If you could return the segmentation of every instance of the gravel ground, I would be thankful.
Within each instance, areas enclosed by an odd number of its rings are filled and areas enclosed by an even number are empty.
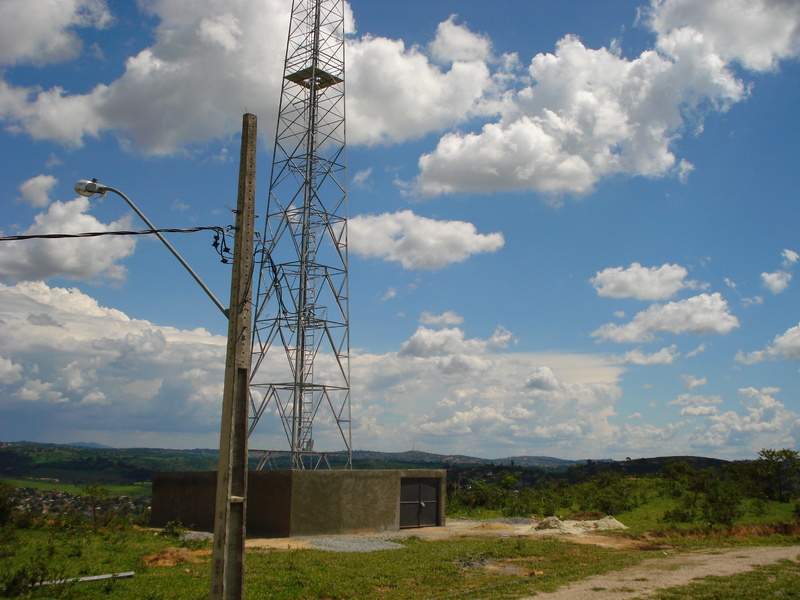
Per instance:
[[[325,537],[316,537],[306,538],[312,548],[337,552],[370,552],[380,550],[389,550],[403,548],[401,544],[374,536],[327,536]]]

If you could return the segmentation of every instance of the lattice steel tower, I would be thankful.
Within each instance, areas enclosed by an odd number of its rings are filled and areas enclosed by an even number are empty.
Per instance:
[[[257,255],[258,285],[254,311],[250,425],[251,437],[259,422],[280,420],[288,446],[265,450],[263,463],[280,453],[288,453],[292,470],[329,466],[328,456],[333,453],[344,454],[348,468],[352,460],[350,406],[348,268],[345,161],[344,0],[293,0],[263,240]],[[315,442],[314,432],[321,428],[325,434]]]

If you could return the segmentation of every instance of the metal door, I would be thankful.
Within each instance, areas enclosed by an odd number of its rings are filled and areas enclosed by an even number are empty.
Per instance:
[[[409,528],[427,527],[440,525],[438,517],[439,513],[439,478],[401,478],[400,509],[400,528]]]

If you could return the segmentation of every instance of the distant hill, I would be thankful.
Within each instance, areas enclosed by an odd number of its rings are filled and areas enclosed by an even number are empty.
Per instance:
[[[409,451],[392,453],[386,452],[357,450],[353,452],[353,458],[354,464],[366,461],[394,464],[425,465],[436,465],[440,467],[462,465],[485,465],[531,467],[535,467],[547,469],[565,469],[569,466],[584,461],[576,461],[547,457],[518,456],[496,459],[488,459],[462,455],[447,455],[435,454],[418,451]]]
[[[63,483],[85,484],[98,482],[112,484],[127,484],[150,481],[153,471],[188,471],[211,470],[216,469],[218,450],[173,450],[140,448],[120,449],[87,447],[82,445],[52,444],[23,442],[11,443],[0,442],[0,477],[19,479],[55,479]]]
[[[666,457],[630,459],[623,461],[586,461],[581,465],[573,467],[571,470],[584,476],[590,476],[594,474],[609,471],[617,472],[629,476],[645,476],[659,473],[669,462],[685,462],[694,469],[699,470],[710,468],[718,471],[734,463],[726,460],[693,456],[670,456]]]
[[[92,442],[72,442],[72,443],[65,444],[69,446],[90,448],[101,449],[112,449],[112,447]]]
[[[117,449],[91,444],[49,444],[25,442],[8,443],[0,442],[0,477],[15,479],[56,479],[63,483],[83,484],[97,482],[115,484],[126,484],[151,481],[153,471],[209,471],[217,468],[218,451],[214,449],[198,449],[184,450],[139,448]],[[641,477],[659,473],[669,461],[684,461],[696,469],[710,468],[721,469],[731,463],[722,460],[687,456],[648,458],[621,461],[597,460],[574,461],[542,456],[517,456],[498,459],[487,459],[463,455],[444,455],[417,451],[389,452],[359,450],[353,452],[353,468],[360,469],[439,468],[448,470],[449,478],[456,481],[491,478],[502,471],[518,474],[521,480],[531,484],[542,479],[566,479],[572,481],[580,480],[605,471],[612,471],[633,477]],[[331,462],[334,469],[343,465],[341,458],[333,456]],[[254,454],[251,458],[251,468],[255,468],[258,459]]]

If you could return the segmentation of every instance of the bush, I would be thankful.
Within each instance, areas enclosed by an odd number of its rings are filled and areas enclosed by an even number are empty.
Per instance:
[[[0,479],[0,527],[3,527],[11,521],[15,504],[16,488],[7,482]]]
[[[586,512],[598,511],[608,515],[615,515],[625,511],[631,510],[642,504],[643,498],[636,490],[636,483],[617,473],[609,472],[604,472],[594,476],[587,481],[577,486],[577,490],[579,510]]]
[[[189,530],[185,527],[184,527],[180,521],[169,521],[162,530],[159,535],[166,537],[175,538],[180,538]]]
[[[738,491],[730,484],[716,482],[707,492],[701,504],[701,514],[704,520],[713,525],[731,526],[735,520],[743,515],[742,504],[742,498]]]
[[[666,511],[662,520],[669,523],[689,523],[695,521],[695,513],[683,505],[676,508]]]
[[[16,531],[9,527],[0,528],[0,559],[8,558],[15,555],[19,545],[19,537]]]
[[[39,549],[35,556],[31,557],[27,562],[16,568],[4,568],[0,573],[0,589],[5,597],[16,597],[30,591],[34,587],[45,581],[62,579],[64,574],[54,572],[50,565],[52,557],[45,549]]]

